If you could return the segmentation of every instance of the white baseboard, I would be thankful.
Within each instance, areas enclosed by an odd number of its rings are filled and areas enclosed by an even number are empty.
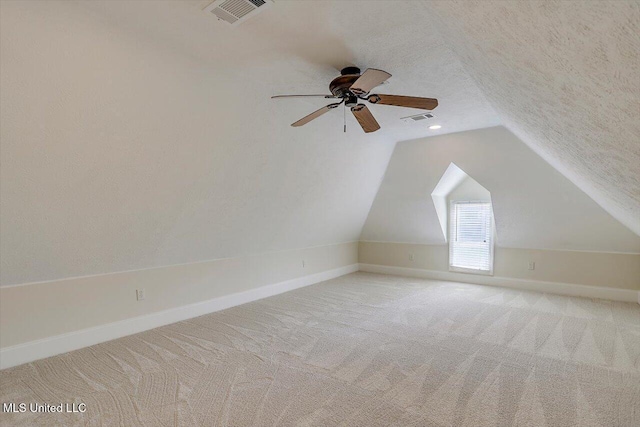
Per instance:
[[[374,264],[367,264],[359,263],[360,271],[375,273],[388,274],[437,280],[489,285],[558,294],[621,301],[640,303],[640,292],[634,290],[600,287],[584,285],[510,278],[493,276],[475,275],[441,271],[390,266]]]
[[[200,302],[94,327],[32,341],[9,347],[0,350],[0,370],[93,345],[158,327],[265,298],[355,272],[359,270],[358,263],[277,283]]]

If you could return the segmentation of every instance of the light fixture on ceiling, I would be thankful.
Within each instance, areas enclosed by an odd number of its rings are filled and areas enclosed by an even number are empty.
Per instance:
[[[432,130],[437,130],[441,128],[443,126],[439,125],[433,125],[429,126],[429,129]]]

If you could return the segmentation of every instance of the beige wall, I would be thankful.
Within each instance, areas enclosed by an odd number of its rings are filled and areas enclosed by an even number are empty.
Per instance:
[[[401,142],[397,144],[360,236],[362,241],[403,242],[430,245],[446,244],[431,195],[452,162],[490,192],[496,227],[497,243],[502,247],[604,252],[640,253],[640,237],[619,222],[504,127],[495,127]]]
[[[500,277],[585,285],[636,290],[640,290],[640,254],[609,253],[503,248],[497,247],[495,253],[494,276]],[[440,271],[448,271],[448,245],[430,245],[360,241],[359,246],[359,263]],[[529,261],[535,261],[535,270],[528,270]],[[414,254],[414,260],[410,260],[410,254]],[[465,275],[461,275],[461,281]]]
[[[316,247],[143,270],[0,288],[0,349],[44,338],[179,307],[357,263],[373,264],[448,272],[448,249],[446,245],[432,245],[366,242],[352,242],[340,244]],[[604,253],[496,248],[494,276],[636,290],[640,290],[640,255]],[[135,297],[137,288],[145,288],[147,295],[144,301],[138,302]],[[531,271],[526,268],[530,260],[536,261],[536,269]],[[469,275],[460,274],[460,282]],[[409,254],[414,254],[414,261],[410,260]]]
[[[127,272],[0,288],[0,349],[27,342],[190,304],[353,264],[358,262],[358,242],[347,243],[218,260]],[[136,296],[136,288],[146,288],[146,300],[138,302]]]

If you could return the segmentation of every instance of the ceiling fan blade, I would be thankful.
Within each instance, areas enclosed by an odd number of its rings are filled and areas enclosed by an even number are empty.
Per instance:
[[[300,97],[315,97],[332,98],[336,98],[336,96],[332,95],[316,94],[312,94],[308,95],[305,94],[301,95],[280,95],[272,96],[271,99],[281,98]]]
[[[381,70],[369,68],[356,80],[350,88],[351,92],[357,95],[363,95],[370,92],[372,89],[381,84],[391,77],[391,74]]]
[[[426,98],[406,96],[396,95],[374,95],[376,94],[368,96],[367,100],[374,104],[390,105],[397,106],[430,110],[435,109],[438,105],[438,100],[433,98]]]
[[[337,103],[333,103],[321,108],[297,121],[290,125],[293,127],[298,127],[302,126],[311,121],[324,114],[330,110],[337,107],[343,103],[341,102]]]
[[[351,110],[357,120],[363,129],[365,133],[376,132],[380,127],[378,123],[369,110],[366,105],[362,104],[358,104],[355,106],[351,107]]]

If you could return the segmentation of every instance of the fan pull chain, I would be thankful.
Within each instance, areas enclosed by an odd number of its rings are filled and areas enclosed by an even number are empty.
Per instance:
[[[344,104],[343,107],[343,113],[344,129],[344,133],[346,133],[346,104]]]

